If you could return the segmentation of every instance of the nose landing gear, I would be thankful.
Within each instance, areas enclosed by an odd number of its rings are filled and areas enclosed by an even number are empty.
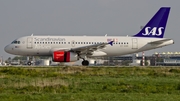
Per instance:
[[[29,61],[28,60],[27,65],[31,66],[29,65],[32,65],[31,61]]]

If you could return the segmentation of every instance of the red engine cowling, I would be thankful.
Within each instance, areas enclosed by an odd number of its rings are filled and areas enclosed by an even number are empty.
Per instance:
[[[63,51],[54,51],[53,54],[53,61],[56,62],[73,62],[78,60],[78,55],[76,53]]]

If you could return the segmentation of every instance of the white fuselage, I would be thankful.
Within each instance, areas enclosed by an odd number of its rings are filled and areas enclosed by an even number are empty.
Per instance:
[[[172,40],[167,41],[162,43],[163,44],[149,44],[149,42],[151,42],[161,40],[166,38],[150,38],[132,37],[112,36],[25,36],[27,37],[22,37],[15,40],[16,41],[20,43],[12,43],[8,45],[5,47],[5,51],[11,54],[17,55],[34,56],[52,56],[52,52],[58,50],[71,50],[72,48],[88,46],[89,45],[97,44],[102,43],[106,43],[113,40],[114,42],[112,46],[110,45],[106,45],[106,47],[101,49],[99,49],[92,54],[91,57],[96,56],[118,56],[123,55],[140,52],[157,48],[172,44],[175,42]]]

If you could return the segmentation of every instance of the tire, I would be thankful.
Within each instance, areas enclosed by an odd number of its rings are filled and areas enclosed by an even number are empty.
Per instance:
[[[85,60],[83,60],[82,63],[83,66],[88,66],[89,65],[89,61]]]
[[[29,65],[29,66],[33,64],[29,61],[28,63],[27,61],[27,65]]]

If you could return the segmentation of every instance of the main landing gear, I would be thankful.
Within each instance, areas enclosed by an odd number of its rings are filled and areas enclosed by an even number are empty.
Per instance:
[[[82,64],[84,66],[88,66],[89,65],[89,61],[83,59]]]
[[[78,53],[79,59],[83,59],[82,64],[84,66],[88,66],[89,65],[89,61],[87,59],[86,55],[79,55]]]

